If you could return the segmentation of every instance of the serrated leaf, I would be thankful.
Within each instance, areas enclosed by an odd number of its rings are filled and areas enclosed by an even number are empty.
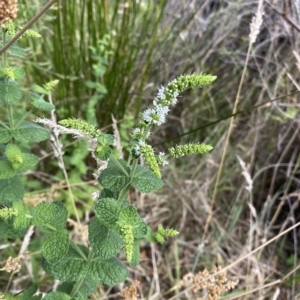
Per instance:
[[[45,236],[42,243],[42,248],[41,246],[42,253],[46,260],[51,263],[55,263],[62,259],[66,254],[68,252],[69,246],[69,235],[67,230],[63,229],[61,230],[55,231],[45,235]]]
[[[14,135],[15,139],[22,143],[37,143],[50,138],[50,134],[49,130],[36,124],[29,122],[25,121],[15,130]]]
[[[26,74],[23,68],[19,67],[11,67],[11,69],[14,75],[15,80],[18,80],[24,77]]]
[[[1,160],[0,163],[0,179],[5,179],[13,177],[17,174],[17,171],[13,169],[12,164],[7,160]]]
[[[47,274],[51,275],[56,279],[63,281],[77,281],[81,279],[85,278],[89,271],[89,267],[88,258],[89,250],[85,247],[81,245],[76,245],[80,253],[77,252],[73,246],[70,246],[68,252],[64,258],[58,262],[53,264],[49,263],[49,262],[43,258],[42,265]]]
[[[136,219],[135,223],[133,227],[133,236],[138,239],[143,238],[147,235],[148,227],[145,221],[139,216]]]
[[[57,229],[63,229],[65,226],[67,221],[68,213],[67,209],[66,208],[63,203],[59,201],[54,201],[56,202],[43,202],[39,204],[34,208],[33,212],[33,216],[32,223],[37,226],[41,229],[47,231],[51,230],[51,226],[54,230]]]
[[[18,169],[19,172],[23,172],[33,168],[38,164],[39,160],[39,159],[36,155],[28,153],[23,153],[23,162]]]
[[[136,222],[139,217],[137,210],[133,205],[128,205],[128,206],[121,210],[120,214],[119,215],[119,219],[118,224],[121,226],[125,225],[127,226],[129,225],[133,227],[134,225],[135,227]]]
[[[50,292],[50,293],[46,295],[43,299],[44,300],[71,300],[72,298],[72,297],[62,292]]]
[[[15,176],[10,178],[4,179],[0,179],[0,204],[6,206],[11,206],[14,202],[22,200],[24,195],[24,188],[22,183],[19,177]]]
[[[130,179],[129,174],[130,174],[130,170],[125,161],[121,160],[117,160],[117,162],[116,163],[111,161],[110,160],[107,167],[108,168],[101,172],[101,173],[98,179],[99,183],[105,188],[115,192],[119,191],[124,188],[130,183]]]
[[[157,190],[163,186],[163,181],[154,174],[149,168],[140,166],[138,165],[133,176],[132,181],[133,186],[143,193],[149,193],[154,191]]]
[[[108,189],[103,189],[101,192],[99,200],[100,199],[107,198],[111,198],[118,199],[119,194],[118,192],[114,192]]]
[[[95,205],[95,209],[96,215],[101,222],[108,227],[112,228],[116,226],[121,208],[119,204],[116,199],[110,198],[102,198],[96,202]]]
[[[130,265],[130,266],[135,267],[139,264],[140,260],[140,240],[136,239],[135,238],[133,245],[133,251],[131,261],[129,261]]]
[[[0,238],[7,238],[12,239],[19,238],[24,236],[26,232],[26,229],[16,229],[13,224],[13,219],[10,219],[6,220],[0,219]]]
[[[48,94],[48,92],[42,87],[38,85],[33,85],[32,89],[36,92],[42,94]]]
[[[26,52],[26,50],[18,46],[15,43],[8,48],[8,53],[11,55],[9,56],[14,56],[22,58],[25,56]]]
[[[26,216],[30,215],[30,212],[28,208],[24,206],[24,205],[23,201],[18,201],[13,203],[13,207],[18,213],[19,214],[15,217],[14,218],[14,224],[13,222],[14,227],[18,230],[27,229],[30,225],[31,222],[30,219]]]
[[[10,141],[12,137],[12,130],[9,128],[7,128],[3,126],[0,123],[0,143],[3,143],[4,144]],[[5,122],[4,124],[6,124]]]
[[[112,151],[110,147],[107,145],[98,145],[95,150],[95,154],[98,159],[99,157],[99,159],[104,161],[108,160],[111,155]]]
[[[99,259],[95,258],[94,258],[92,262],[91,261],[90,273],[89,273],[94,279],[99,280],[104,284],[111,286],[115,285],[119,283],[124,282],[128,274],[128,270],[127,269],[120,261],[115,258],[111,258],[107,260],[103,261]]]
[[[110,134],[102,133],[100,137],[99,136],[98,141],[102,144],[113,145],[115,140],[115,136]]]
[[[94,218],[91,222],[89,226],[89,240],[92,247],[94,251],[99,257],[103,259],[107,259],[112,257],[119,253],[123,245],[123,241],[119,233],[116,229],[110,229],[107,227],[96,218]]]
[[[22,93],[19,85],[15,82],[11,82],[13,81],[7,83],[3,82],[0,82],[0,103],[2,103],[6,105],[9,105],[17,103],[21,100],[22,96]]]
[[[53,104],[52,104],[43,100],[39,100],[37,101],[33,101],[31,104],[37,109],[45,111],[50,111],[56,108],[55,107]]]
[[[33,285],[28,288],[24,290],[19,298],[19,300],[25,300],[32,299],[32,297],[37,291],[38,287],[37,285]]]

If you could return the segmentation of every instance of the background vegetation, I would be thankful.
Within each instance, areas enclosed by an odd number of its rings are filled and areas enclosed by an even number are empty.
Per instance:
[[[266,246],[265,243],[299,221],[299,95],[300,49],[300,1],[264,1],[263,21],[258,37],[251,50],[249,60],[246,65],[251,20],[257,9],[258,1],[192,0],[188,1],[166,0],[137,1],[103,0],[61,0],[33,27],[42,34],[42,39],[28,42],[29,54],[24,64],[29,82],[41,84],[51,79],[60,79],[60,84],[54,99],[58,119],[72,116],[86,119],[110,133],[113,115],[119,125],[119,130],[125,144],[129,131],[141,109],[150,104],[158,88],[182,73],[204,72],[219,76],[211,87],[186,93],[170,115],[168,123],[156,134],[153,142],[158,150],[187,141],[202,142],[215,146],[210,155],[179,160],[164,168],[163,178],[167,186],[157,194],[145,197],[133,191],[130,200],[137,205],[149,224],[155,229],[159,223],[178,229],[180,236],[162,246],[144,244],[143,259],[139,267],[131,271],[129,280],[140,280],[139,293],[141,299],[196,299],[200,294],[192,294],[189,289],[180,288],[179,284],[186,273],[212,269],[215,265],[227,267],[227,278],[240,281],[237,288],[222,299],[298,299],[300,295],[300,273],[296,269],[290,276],[285,278],[299,263],[298,251],[299,229],[295,228]],[[65,161],[82,222],[86,224],[91,218],[93,183],[94,163],[85,148],[84,142],[73,143],[65,139]],[[39,170],[27,174],[27,202],[34,206],[44,200],[61,199],[68,205],[69,201],[66,185],[49,146],[34,149],[42,159]],[[32,281],[39,282],[46,291],[51,280],[36,272],[40,256],[37,251],[39,240],[36,236],[29,249],[30,253],[24,267],[11,283],[10,289],[16,291],[24,288]],[[224,165],[220,164],[235,100],[244,68],[246,70],[239,99],[238,114],[234,121]],[[20,19],[26,23],[47,1],[20,1]],[[99,287],[93,299],[117,298],[116,294],[122,287],[111,289]],[[1,258],[18,253],[18,246],[6,241],[1,244]],[[5,287],[9,278],[1,272],[0,284]],[[216,187],[217,172],[221,167],[223,171]],[[242,259],[247,254],[262,245],[262,249]],[[73,238],[87,239],[82,231]],[[212,206],[214,188],[218,192]],[[75,226],[70,220],[70,228]]]

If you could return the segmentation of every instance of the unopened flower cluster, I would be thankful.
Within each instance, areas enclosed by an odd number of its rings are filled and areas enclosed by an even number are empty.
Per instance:
[[[17,3],[19,1],[15,0],[1,0],[0,3],[0,19],[1,27],[4,28],[6,22],[17,17],[18,8]]]

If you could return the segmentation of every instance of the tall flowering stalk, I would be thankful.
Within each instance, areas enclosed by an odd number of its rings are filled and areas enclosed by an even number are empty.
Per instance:
[[[137,127],[133,129],[132,133],[131,148],[131,153],[136,159],[141,155],[144,157],[145,161],[156,176],[160,178],[160,166],[164,166],[168,163],[166,159],[168,156],[161,152],[156,156],[152,147],[145,142],[149,138],[152,126],[159,126],[165,123],[167,115],[170,111],[170,107],[174,106],[178,101],[177,96],[188,88],[202,87],[211,84],[216,78],[216,76],[200,74],[193,74],[191,75],[183,75],[172,81],[165,87],[162,86],[159,90],[158,93],[153,102],[153,106],[148,108],[143,113],[142,111],[140,121]],[[187,155],[196,154],[205,154],[213,148],[211,146],[202,144],[187,144],[189,145],[178,146],[169,149],[169,156],[173,157],[175,158]]]

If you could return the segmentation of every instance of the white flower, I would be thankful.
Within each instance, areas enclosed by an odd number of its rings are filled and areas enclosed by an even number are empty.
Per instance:
[[[171,104],[174,105],[178,102],[177,98],[179,94],[176,90],[173,94],[173,97],[171,101]]]
[[[137,134],[141,132],[140,128],[134,128],[133,130],[133,134]]]
[[[161,87],[158,91],[157,97],[155,98],[165,99],[165,87],[161,86]]]
[[[140,155],[141,154],[140,150],[140,146],[138,145],[137,145],[133,147],[133,149],[136,155]]]
[[[153,119],[152,115],[155,114],[155,110],[153,109],[152,109],[149,108],[145,110],[142,114],[142,116],[143,120],[149,123],[151,123],[151,122]]]

